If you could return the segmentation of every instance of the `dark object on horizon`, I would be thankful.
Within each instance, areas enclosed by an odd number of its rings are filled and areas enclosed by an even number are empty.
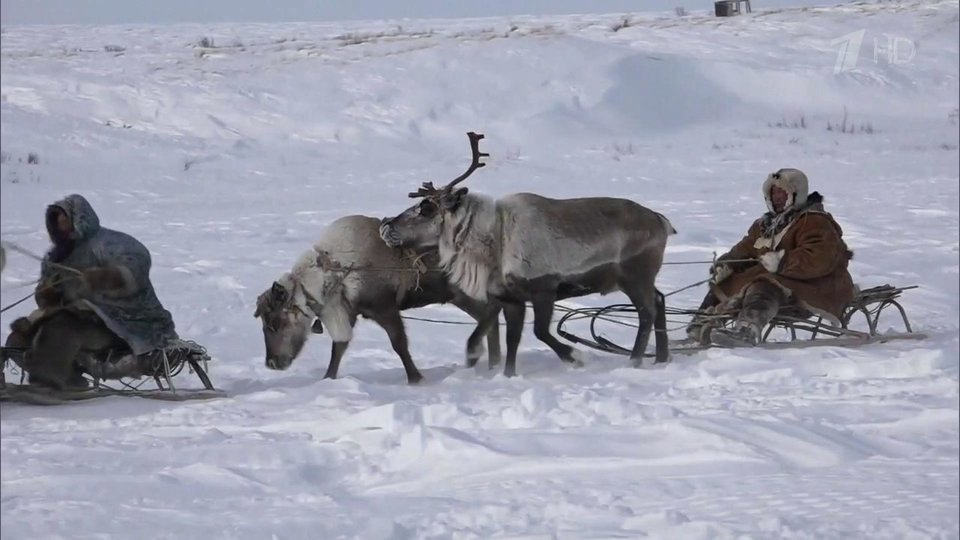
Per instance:
[[[750,0],[719,0],[714,2],[715,10],[715,15],[718,17],[727,17],[737,15],[745,12],[740,7],[741,2],[746,4],[746,13],[751,13],[752,11]]]

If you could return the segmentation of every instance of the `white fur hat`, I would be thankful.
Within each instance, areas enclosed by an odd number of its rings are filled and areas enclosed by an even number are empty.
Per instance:
[[[788,200],[784,208],[784,210],[796,205],[802,205],[807,201],[808,193],[808,180],[805,174],[801,170],[790,168],[783,168],[769,175],[763,184],[762,191],[768,210],[773,212],[774,208],[770,196],[770,191],[772,186],[776,186],[784,190],[788,193]]]

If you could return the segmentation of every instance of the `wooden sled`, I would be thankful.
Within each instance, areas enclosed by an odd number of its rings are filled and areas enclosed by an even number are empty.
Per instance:
[[[21,379],[19,385],[0,380],[0,401],[14,401],[26,403],[50,405],[110,396],[137,397],[170,401],[180,401],[226,397],[225,393],[214,388],[205,368],[210,358],[203,346],[191,341],[174,340],[161,350],[137,356],[127,353],[101,355],[85,354],[78,362],[83,373],[91,382],[91,387],[84,389],[68,389],[58,390],[37,385],[23,384],[26,374],[23,363],[24,349],[7,347],[2,348],[3,365],[12,360],[20,369]],[[180,374],[185,367],[195,374],[203,385],[203,389],[177,389],[173,379]],[[141,389],[142,384],[151,379],[156,383],[157,389]],[[118,381],[122,388],[109,387],[105,381]]]
[[[898,300],[903,291],[918,287],[912,286],[899,288],[886,285],[859,291],[856,298],[845,307],[839,328],[832,326],[819,317],[804,317],[801,313],[788,309],[781,312],[766,327],[756,348],[775,350],[829,346],[854,347],[897,340],[926,340],[926,334],[914,332],[905,310]],[[636,328],[635,322],[627,321],[625,317],[635,318],[636,310],[632,304],[618,304],[604,307],[568,310],[558,322],[556,328],[557,334],[568,340],[600,351],[629,356],[632,349],[617,344],[602,335],[598,327],[600,321]],[[712,314],[666,307],[666,315],[700,315],[711,319],[711,324],[717,327],[731,327],[736,314]],[[890,309],[897,310],[905,332],[880,333],[878,329],[881,313]],[[686,339],[669,342],[671,354],[691,354],[711,348],[720,348]],[[575,335],[564,328],[567,323],[588,318],[591,337],[587,338]],[[771,334],[778,329],[784,330],[789,337],[789,341],[769,341]],[[861,314],[866,323],[867,331],[862,331],[849,328],[852,321],[859,320]],[[651,352],[644,356],[653,357]]]
[[[206,400],[227,396],[224,392],[219,390],[195,389],[180,390],[154,389],[143,390],[137,389],[118,389],[101,386],[82,390],[56,390],[40,386],[25,384],[13,384],[7,383],[0,390],[0,401],[8,401],[38,405],[59,405],[98,398],[115,396],[124,397],[132,397],[168,401]]]

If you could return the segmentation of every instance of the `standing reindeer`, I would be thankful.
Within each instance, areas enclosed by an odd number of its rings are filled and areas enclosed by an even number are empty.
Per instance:
[[[500,361],[499,328],[496,323],[500,308],[498,303],[472,299],[454,289],[437,266],[438,256],[436,251],[390,248],[378,236],[379,221],[372,217],[353,215],[337,219],[328,226],[316,244],[299,258],[290,272],[284,274],[258,297],[254,317],[261,317],[266,353],[266,367],[278,370],[286,370],[300,353],[310,333],[322,333],[325,325],[333,341],[331,355],[325,378],[336,378],[340,362],[350,342],[358,314],[371,319],[385,330],[395,351],[403,362],[409,384],[418,383],[422,378],[409,353],[406,335],[400,311],[432,304],[451,302],[485,325],[478,326],[467,341],[467,363],[472,367],[483,353],[483,337],[487,338],[491,368]]]
[[[615,198],[552,199],[529,193],[514,194],[496,200],[469,192],[456,186],[483,165],[479,159],[489,155],[478,151],[481,135],[470,132],[472,162],[466,172],[438,190],[429,181],[409,197],[423,199],[397,216],[381,220],[380,236],[388,246],[422,248],[438,245],[441,265],[455,285],[475,301],[487,301],[491,296],[501,302],[507,326],[507,357],[504,372],[508,377],[516,374],[516,355],[521,337],[527,300],[534,306],[534,334],[565,362],[576,362],[576,350],[554,337],[549,330],[555,300],[620,290],[627,295],[638,311],[639,326],[631,356],[635,365],[640,367],[652,327],[656,321],[656,362],[667,362],[669,354],[662,294],[654,286],[669,235],[677,233],[666,217],[627,199]],[[495,319],[480,322],[481,327],[496,323]]]

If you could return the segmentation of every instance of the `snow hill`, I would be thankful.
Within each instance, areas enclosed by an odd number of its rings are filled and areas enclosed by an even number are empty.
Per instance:
[[[763,11],[724,20],[698,12],[344,23],[2,28],[0,204],[3,238],[39,254],[48,246],[42,218],[45,205],[71,192],[84,193],[107,226],[134,234],[152,250],[154,284],[183,336],[206,345],[214,358],[211,376],[230,398],[178,404],[117,397],[52,409],[3,404],[0,441],[3,538],[321,538],[406,539],[475,538],[912,538],[960,538],[958,372],[960,353],[958,171],[958,1],[908,1]],[[668,245],[667,262],[705,260],[731,246],[764,210],[759,188],[766,174],[784,166],[803,169],[837,218],[855,255],[851,270],[859,285],[921,285],[902,299],[914,326],[930,339],[845,349],[711,351],[677,359],[665,368],[635,370],[621,357],[591,353],[581,370],[564,365],[529,332],[523,338],[517,379],[461,364],[468,327],[408,320],[411,351],[428,382],[410,388],[382,330],[362,320],[336,381],[321,380],[330,350],[327,336],[315,336],[288,372],[266,370],[254,301],[332,219],[345,214],[394,215],[411,203],[405,195],[426,180],[443,181],[461,173],[469,157],[465,131],[483,132],[490,163],[466,182],[471,189],[494,195],[527,190],[555,196],[610,195],[629,197],[668,215],[679,232]],[[10,252],[1,283],[4,306],[28,293],[39,264]],[[706,265],[665,265],[657,284],[670,292],[705,277]],[[407,314],[449,321],[467,320],[453,307],[436,306]],[[705,290],[699,287],[670,297],[670,305],[696,307]],[[32,307],[26,303],[2,314],[0,333]],[[625,300],[613,294],[566,304],[604,305]]]

